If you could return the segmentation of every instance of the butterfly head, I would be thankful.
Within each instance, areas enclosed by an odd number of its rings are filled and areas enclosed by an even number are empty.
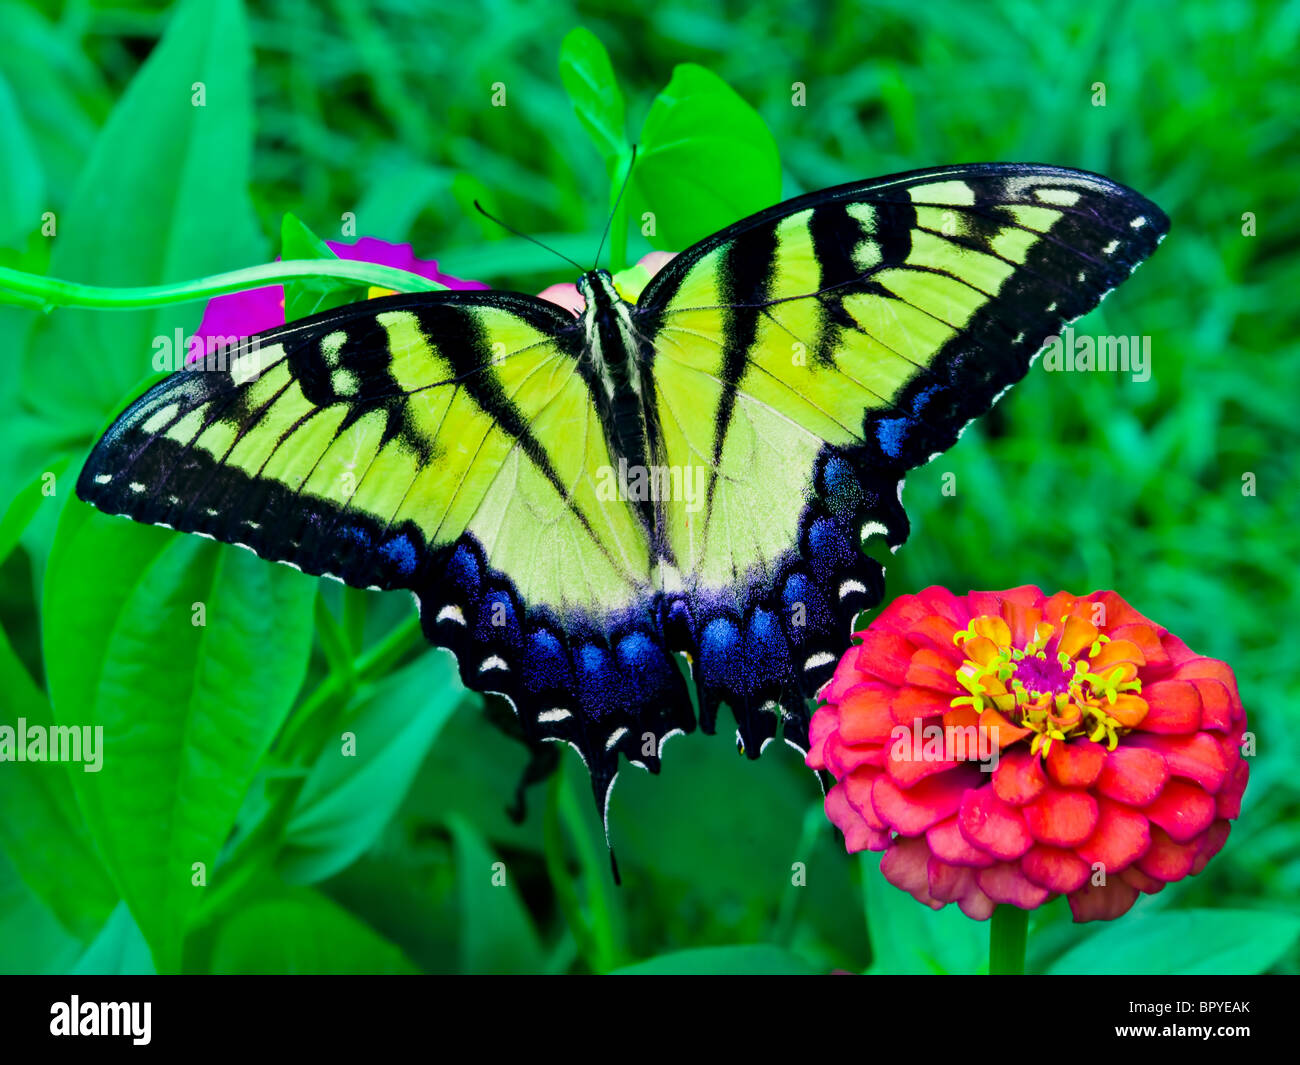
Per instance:
[[[577,280],[577,287],[589,310],[594,310],[597,321],[608,320],[612,321],[613,309],[619,303],[624,301],[617,288],[613,276],[606,269],[597,269],[583,273]]]

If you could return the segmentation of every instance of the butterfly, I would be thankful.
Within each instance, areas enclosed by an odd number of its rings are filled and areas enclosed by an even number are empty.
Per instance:
[[[735,718],[739,747],[754,758],[778,735],[801,752],[808,747],[809,707],[849,644],[854,617],[883,599],[883,565],[863,550],[874,537],[895,550],[909,534],[901,497],[903,475],[946,449],[1026,371],[1047,341],[1130,275],[1167,233],[1169,219],[1148,199],[1099,175],[1046,165],[981,163],[915,171],[799,196],[736,223],[676,255],[631,301],[603,269],[583,273],[576,282],[586,304],[578,316],[536,297],[498,290],[391,295],[333,309],[257,335],[222,369],[175,371],[128,406],[92,449],[77,484],[78,497],[104,511],[213,538],[354,586],[414,592],[427,639],[454,652],[466,687],[505,696],[528,743],[567,742],[582,754],[603,812],[621,759],[657,773],[665,740],[697,727],[712,733],[724,703]]]

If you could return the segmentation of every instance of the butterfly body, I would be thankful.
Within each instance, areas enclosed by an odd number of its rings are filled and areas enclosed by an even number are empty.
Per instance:
[[[634,307],[618,293],[611,273],[595,269],[579,277],[576,287],[586,303],[581,317],[583,354],[581,360],[592,388],[592,394],[615,461],[622,460],[627,466],[648,469],[655,463],[658,438],[655,409],[644,400],[654,393],[649,380],[653,358],[653,346],[639,331],[633,317]],[[660,523],[651,500],[642,500],[638,510],[648,533],[653,536]]]
[[[903,474],[953,444],[964,427],[1025,374],[1049,336],[1094,306],[1152,252],[1169,225],[1155,204],[1097,174],[1033,164],[977,164],[918,171],[808,194],[743,220],[675,256],[630,303],[603,270],[580,276],[581,315],[520,293],[464,292],[390,296],[329,311],[258,336],[258,364],[170,375],[129,406],[95,447],[78,482],[78,495],[104,510],[211,536],[355,585],[413,591],[428,639],[455,652],[467,687],[506,695],[529,742],[566,741],[584,756],[603,807],[622,758],[656,772],[665,739],[699,725],[711,733],[724,703],[734,714],[741,749],[754,758],[778,735],[806,750],[810,703],[848,645],[853,618],[883,597],[883,567],[861,548],[873,536],[894,550],[909,534],[901,499]]]

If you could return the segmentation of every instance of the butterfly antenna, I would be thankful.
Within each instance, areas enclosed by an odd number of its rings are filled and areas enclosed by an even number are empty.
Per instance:
[[[609,235],[613,220],[629,183],[631,174],[636,160],[637,146],[633,144],[631,158],[619,192],[609,216],[596,254],[596,260],[593,269],[598,267],[601,253],[606,240]]]
[[[574,260],[537,239],[516,229],[490,213],[475,199],[472,204],[482,215],[512,234],[528,241],[548,251],[572,265],[581,272],[585,272],[583,267]]]

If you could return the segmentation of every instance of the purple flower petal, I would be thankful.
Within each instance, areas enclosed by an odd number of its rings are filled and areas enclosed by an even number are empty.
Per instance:
[[[217,296],[208,302],[194,339],[202,341],[202,353],[211,354],[216,348],[228,346],[238,339],[284,324],[284,286],[268,286]],[[192,342],[188,362],[198,357],[199,345]]]
[[[420,275],[455,290],[485,290],[491,287],[481,282],[457,278],[439,271],[437,260],[421,260],[414,257],[411,244],[391,244],[374,237],[363,237],[351,244],[327,241],[327,245],[341,258],[353,261],[363,261],[390,266]]]
[[[199,351],[209,355],[219,347],[228,347],[237,340],[284,324],[284,286],[266,286],[215,297],[207,303],[202,320],[191,344],[187,362],[197,360]],[[325,242],[341,259],[382,264],[411,272],[455,290],[485,290],[491,287],[483,282],[461,279],[441,272],[436,261],[415,259],[410,244],[391,244],[374,237],[363,237],[351,244]]]

